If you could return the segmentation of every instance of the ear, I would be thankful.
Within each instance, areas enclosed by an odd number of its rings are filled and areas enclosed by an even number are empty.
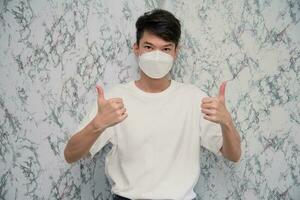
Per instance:
[[[134,53],[137,57],[138,55],[138,53],[139,47],[137,43],[134,43],[133,48]]]

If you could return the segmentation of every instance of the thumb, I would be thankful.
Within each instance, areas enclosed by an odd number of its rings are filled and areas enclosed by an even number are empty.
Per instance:
[[[226,81],[222,82],[222,83],[219,90],[219,97],[224,103],[225,101],[225,90],[227,82],[228,81]]]
[[[103,104],[105,101],[104,92],[102,87],[98,85],[96,85],[96,87],[98,95],[98,100],[100,104]]]

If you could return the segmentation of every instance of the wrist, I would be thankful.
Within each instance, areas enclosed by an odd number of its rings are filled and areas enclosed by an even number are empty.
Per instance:
[[[224,128],[230,130],[233,125],[233,122],[230,116],[229,118],[228,116],[227,120],[226,120],[221,124],[222,128]]]
[[[91,125],[94,133],[96,133],[103,132],[106,128],[106,127],[102,121],[100,116],[97,114],[91,122]]]

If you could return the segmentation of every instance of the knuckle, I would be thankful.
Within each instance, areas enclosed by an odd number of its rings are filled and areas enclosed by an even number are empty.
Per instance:
[[[119,98],[114,98],[114,101],[117,102],[123,102],[123,99],[118,97]]]
[[[120,109],[118,108],[120,107],[116,104],[112,104],[112,107],[116,110]]]

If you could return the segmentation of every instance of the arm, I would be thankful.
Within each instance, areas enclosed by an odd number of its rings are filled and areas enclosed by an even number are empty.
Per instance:
[[[65,160],[69,163],[75,162],[80,159],[84,156],[88,154],[90,149],[97,139],[103,132],[107,128],[115,125],[123,121],[127,116],[126,110],[124,107],[123,102],[121,98],[114,98],[106,100],[104,97],[103,90],[100,86],[97,86],[98,96],[98,101],[97,99],[98,107],[98,111],[96,115],[92,121],[84,128],[80,131],[71,137],[66,146],[64,152]]]
[[[204,119],[220,124],[222,132],[223,138],[223,145],[221,149],[223,156],[232,161],[236,162],[240,159],[241,155],[241,143],[239,134],[234,125],[230,114],[227,109],[225,105],[225,90],[226,82],[223,82],[220,88],[220,92],[218,97],[207,97],[202,99],[202,103],[201,105],[202,111],[204,115]]]
[[[230,160],[235,162],[239,161],[239,160],[241,156],[241,145],[240,138],[239,134],[233,124],[233,122],[231,119],[228,123],[224,124],[221,125],[221,127],[223,138],[223,145],[221,149],[221,154],[222,152],[223,156]]]
[[[95,142],[97,139],[105,129],[100,127],[99,128],[96,126],[95,119],[93,119],[87,126],[77,133],[71,137],[67,144],[65,148],[64,153],[65,160],[69,163],[75,162],[76,161],[87,155],[91,147]]]

